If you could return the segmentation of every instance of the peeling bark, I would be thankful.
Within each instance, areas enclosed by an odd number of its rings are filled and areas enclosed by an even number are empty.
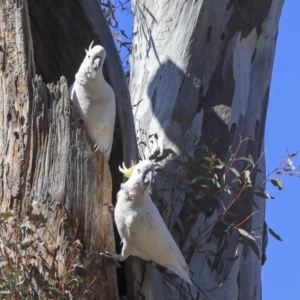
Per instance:
[[[40,237],[53,249],[57,249],[56,255],[57,265],[60,274],[65,270],[65,256],[78,221],[78,228],[77,237],[84,247],[83,263],[85,268],[82,275],[85,280],[85,287],[95,279],[93,286],[92,293],[87,295],[85,299],[102,299],[100,295],[108,298],[112,296],[117,297],[116,275],[114,266],[101,258],[97,253],[105,249],[114,250],[114,241],[112,215],[104,204],[111,201],[111,195],[112,185],[109,167],[102,154],[93,152],[92,143],[77,120],[77,114],[68,97],[68,88],[66,80],[63,76],[57,85],[51,84],[47,86],[37,78],[33,81],[34,100],[31,119],[32,121],[31,136],[29,170],[27,177],[27,186],[25,199],[31,203],[33,213],[45,216],[47,225],[39,230]]]
[[[110,31],[97,1],[12,1],[0,0],[0,179],[1,211],[10,210],[20,216],[27,214],[38,214],[46,225],[38,230],[39,237],[48,245],[49,249],[41,254],[42,259],[55,266],[58,276],[65,270],[67,252],[74,236],[81,241],[84,251],[82,258],[85,269],[80,272],[85,282],[76,296],[82,295],[85,288],[93,282],[90,293],[82,299],[118,299],[116,267],[108,260],[102,258],[97,253],[107,250],[115,253],[115,242],[113,230],[113,218],[105,204],[113,201],[112,197],[119,188],[122,176],[117,173],[117,167],[123,160],[128,164],[138,158],[129,95],[121,64]],[[101,153],[95,154],[92,149],[92,143],[85,132],[84,127],[78,120],[77,114],[68,97],[68,83],[72,83],[85,54],[84,50],[93,39],[103,45],[108,53],[105,68],[105,75],[115,91],[117,102],[118,117],[110,166]],[[43,81],[58,83],[46,85]],[[111,176],[110,167],[112,169],[113,183]],[[37,78],[36,73],[43,76]]]

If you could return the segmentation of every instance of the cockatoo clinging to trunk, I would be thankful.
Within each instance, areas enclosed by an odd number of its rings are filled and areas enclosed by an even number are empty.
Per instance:
[[[103,76],[102,68],[106,55],[105,49],[101,46],[98,45],[93,47],[91,43],[89,50],[86,50],[86,55],[76,75],[74,84],[70,87],[69,94],[71,99],[77,108],[80,117],[83,121],[87,132],[95,145],[95,150],[98,150],[104,153],[106,161],[110,156],[113,139],[116,109],[115,95],[110,85],[106,81]]]
[[[154,165],[150,160],[145,160],[133,167],[132,173],[126,183],[121,185],[121,189],[117,196],[117,203],[115,209],[115,220],[123,245],[122,250],[120,255],[107,252],[100,254],[118,261],[123,261],[130,255],[139,257],[147,261],[152,261],[163,266],[172,271],[191,284],[188,268],[182,254],[164,222],[158,210],[151,200],[149,193],[154,171]]]

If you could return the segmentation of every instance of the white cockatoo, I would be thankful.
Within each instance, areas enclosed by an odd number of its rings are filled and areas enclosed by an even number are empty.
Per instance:
[[[80,117],[84,123],[87,132],[95,145],[95,151],[100,151],[104,153],[106,161],[110,156],[112,146],[115,120],[116,110],[115,94],[111,87],[104,78],[102,69],[106,54],[105,49],[99,45],[92,47],[93,42],[92,42],[80,67],[75,77],[75,81],[69,90],[69,96],[77,108]]]
[[[146,160],[141,162],[132,168],[132,173],[127,181],[121,185],[121,189],[117,196],[117,203],[114,212],[116,225],[123,244],[122,250],[120,255],[107,252],[100,254],[117,261],[123,261],[130,255],[139,257],[147,261],[152,261],[172,271],[191,284],[188,268],[182,254],[164,222],[158,210],[150,198],[149,191],[155,169],[153,162]],[[126,169],[124,164],[122,168]]]

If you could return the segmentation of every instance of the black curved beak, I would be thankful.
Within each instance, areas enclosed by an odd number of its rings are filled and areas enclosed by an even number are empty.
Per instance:
[[[145,174],[143,180],[144,184],[146,185],[150,185],[152,182],[153,176],[153,172],[154,171],[150,170],[146,173]]]
[[[93,61],[93,65],[92,65],[94,70],[97,71],[99,68],[101,64],[101,58],[100,57],[96,57]]]

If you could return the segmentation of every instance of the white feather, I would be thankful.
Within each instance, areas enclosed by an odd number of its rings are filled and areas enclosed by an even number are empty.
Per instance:
[[[151,183],[152,175],[154,171],[154,164],[149,161],[142,161],[135,167],[131,176],[126,183],[122,184],[121,189],[118,194],[117,198],[117,203],[115,209],[115,219],[119,234],[123,243],[122,253],[119,255],[111,255],[121,262],[131,255],[136,256],[148,261],[153,261],[174,272],[189,283],[191,283],[188,268],[182,254],[170,233],[160,214],[150,197],[149,190]]]
[[[110,85],[104,80],[102,69],[106,54],[105,49],[101,46],[98,45],[89,50],[76,75],[74,84],[70,87],[69,92],[70,97],[77,108],[79,115],[83,121],[87,132],[94,143],[100,151],[104,153],[106,161],[110,156],[113,139],[116,109],[115,95]]]

